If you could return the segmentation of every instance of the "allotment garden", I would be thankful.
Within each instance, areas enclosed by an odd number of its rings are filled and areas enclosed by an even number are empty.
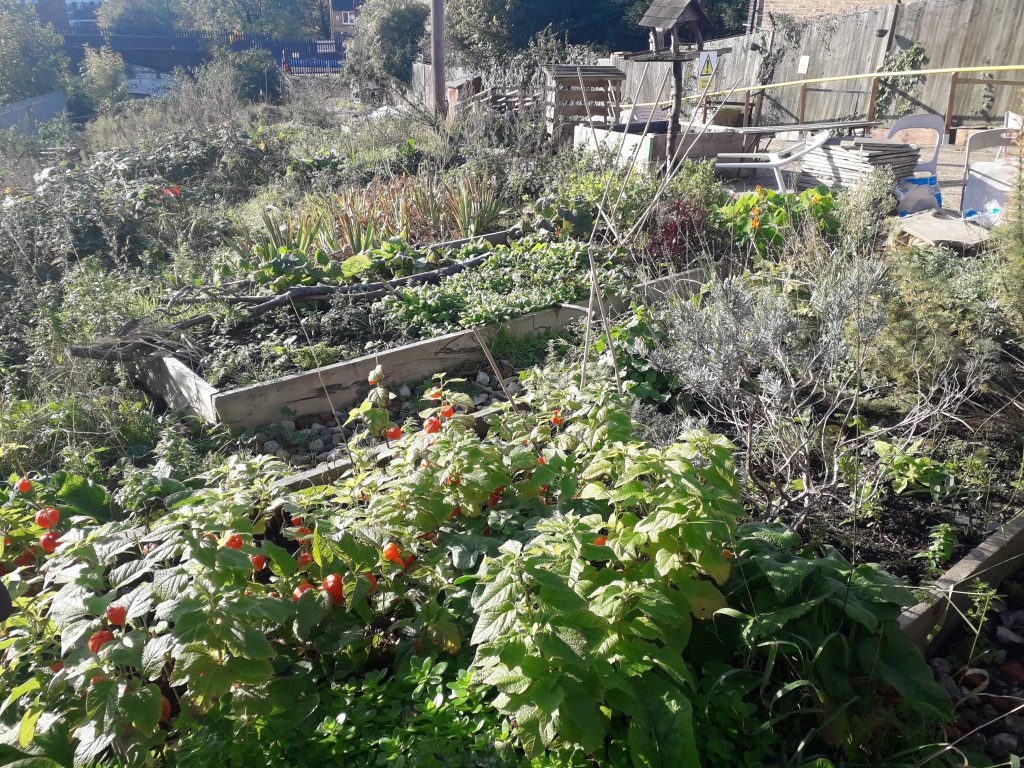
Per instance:
[[[670,177],[613,168],[600,157],[550,149],[542,122],[523,115],[517,129],[470,113],[443,130],[413,115],[372,119],[342,98],[324,119],[322,95],[295,91],[282,105],[250,110],[241,122],[202,124],[160,102],[90,128],[57,153],[9,139],[0,204],[0,569],[16,610],[0,628],[0,764],[19,766],[522,766],[531,768],[1004,764],[1013,748],[996,722],[1010,710],[979,700],[968,718],[959,703],[976,668],[1007,663],[1006,636],[993,630],[1021,597],[975,583],[961,638],[932,665],[898,621],[946,568],[1014,517],[1024,485],[1022,443],[1024,232],[1018,199],[991,245],[974,254],[903,245],[889,238],[893,180],[879,174],[857,189],[730,192],[705,164],[685,163]]]

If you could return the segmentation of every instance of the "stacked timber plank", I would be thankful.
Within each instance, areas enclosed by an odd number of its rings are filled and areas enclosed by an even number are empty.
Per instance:
[[[865,138],[852,138],[836,143],[831,143],[810,152],[804,157],[801,176],[797,180],[797,187],[808,188],[821,185],[830,186],[855,186],[874,170],[884,167],[890,167],[898,182],[913,175],[921,154],[915,146],[896,141]]]

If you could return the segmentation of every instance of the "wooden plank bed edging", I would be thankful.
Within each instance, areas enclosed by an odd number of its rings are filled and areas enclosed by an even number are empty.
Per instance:
[[[141,358],[129,364],[129,373],[141,382],[149,392],[158,396],[171,408],[202,419],[210,424],[218,424],[217,412],[213,401],[219,391],[197,374],[188,366],[171,355]]]
[[[910,640],[923,650],[940,645],[963,621],[961,613],[971,606],[970,583],[977,578],[996,587],[1006,578],[1024,567],[1024,515],[1008,522],[947,571],[930,589],[935,596],[903,611],[898,622]]]
[[[247,387],[218,393],[213,396],[213,407],[220,421],[229,427],[245,429],[283,419],[343,410],[357,403],[365,396],[367,376],[378,364],[382,366],[390,384],[413,383],[444,371],[453,370],[465,363],[484,360],[485,356],[476,339],[474,331],[462,331],[301,373],[294,374]],[[575,307],[557,305],[551,308],[513,319],[501,325],[478,329],[483,339],[491,339],[502,327],[514,336],[560,330],[586,314]]]

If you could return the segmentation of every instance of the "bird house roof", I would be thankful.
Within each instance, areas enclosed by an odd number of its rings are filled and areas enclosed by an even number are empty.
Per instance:
[[[655,0],[650,7],[641,21],[641,26],[663,29],[670,29],[682,22],[696,22],[701,26],[711,26],[710,19],[697,0]]]

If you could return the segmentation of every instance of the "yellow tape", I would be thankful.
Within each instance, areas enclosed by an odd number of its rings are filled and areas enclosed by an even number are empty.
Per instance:
[[[884,77],[924,76],[938,74],[954,74],[1024,71],[1024,64],[1020,65],[1008,65],[897,71],[847,75],[791,81],[743,87],[706,93],[708,97],[762,91],[777,88],[786,88],[805,85]],[[638,104],[633,106],[659,106],[663,104],[671,104],[671,99],[662,101]],[[684,100],[701,99],[701,94],[683,96]]]

